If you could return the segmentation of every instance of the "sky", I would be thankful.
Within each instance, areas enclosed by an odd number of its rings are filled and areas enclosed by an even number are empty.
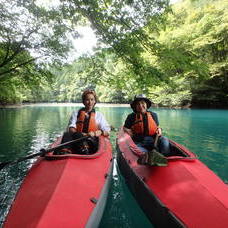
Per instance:
[[[82,38],[78,38],[74,40],[73,41],[74,48],[78,51],[75,54],[76,58],[77,57],[83,54],[91,54],[92,52],[92,48],[96,46],[97,40],[97,39],[93,31],[90,27],[78,27],[77,30],[80,33],[81,37]]]
[[[73,41],[73,44],[77,52],[74,53],[74,57],[76,58],[83,54],[92,54],[93,50],[92,52],[93,47],[95,47],[97,42],[97,39],[93,31],[90,27],[77,27],[78,31],[82,36],[82,37]],[[170,0],[170,4],[171,2],[172,4],[177,2],[181,0]]]
[[[81,38],[76,38],[78,39],[73,40],[73,45],[75,49],[71,54],[69,61],[72,61],[83,54],[92,54],[93,52],[93,48],[96,47],[97,41],[97,39],[93,31],[89,26],[84,27],[80,26],[82,27],[77,27],[77,30],[81,36]],[[36,0],[36,2],[38,5],[47,6],[47,1],[48,3],[48,5],[58,5],[59,0]],[[181,0],[170,0],[171,5],[172,4],[177,2]]]
[[[179,1],[180,0],[170,0],[170,3],[175,3]]]

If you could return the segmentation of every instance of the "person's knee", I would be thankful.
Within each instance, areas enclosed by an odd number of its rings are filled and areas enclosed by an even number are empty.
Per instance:
[[[160,142],[160,144],[167,145],[169,145],[169,141],[167,137],[163,136],[161,136],[159,140]]]
[[[68,132],[64,132],[63,136],[62,137],[61,144],[72,140],[72,135]]]
[[[74,139],[78,139],[84,136],[83,135],[81,132],[74,132],[71,137]]]
[[[143,152],[143,153],[147,153],[149,151],[147,149],[140,144],[136,144],[139,150]]]
[[[167,138],[163,136],[162,136],[159,141],[159,149],[162,154],[167,156],[168,155],[170,154],[170,144],[168,138]]]
[[[151,136],[146,136],[145,138],[144,136],[143,144],[148,145],[150,145],[154,143],[154,138]]]
[[[98,148],[99,141],[97,137],[91,137],[87,139],[88,144],[90,149],[90,153],[92,154],[96,152],[97,152]]]

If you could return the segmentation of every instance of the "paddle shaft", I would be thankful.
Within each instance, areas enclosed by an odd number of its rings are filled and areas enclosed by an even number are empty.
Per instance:
[[[156,134],[154,143],[154,147],[157,148],[158,140],[159,136],[160,135]]]
[[[45,154],[55,150],[63,148],[68,145],[81,141],[85,139],[89,138],[89,136],[86,136],[82,137],[78,139],[72,140],[59,145],[58,146],[46,149],[42,148],[40,151],[40,152],[30,155],[27,156],[16,160],[15,161],[11,161],[0,163],[0,170],[6,166],[11,164],[15,164],[25,160],[33,158],[39,156],[44,156]]]

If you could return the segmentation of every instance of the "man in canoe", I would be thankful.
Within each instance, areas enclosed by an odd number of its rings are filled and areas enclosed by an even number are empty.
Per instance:
[[[83,92],[82,97],[82,102],[84,105],[84,107],[78,110],[73,112],[70,118],[68,128],[68,132],[64,133],[63,140],[62,138],[62,143],[76,139],[78,139],[82,137],[89,136],[89,138],[72,145],[72,148],[75,153],[86,154],[93,153],[96,151],[98,144],[98,137],[101,135],[108,136],[110,131],[110,127],[102,113],[95,111],[94,107],[97,101],[97,97],[95,91],[87,89]],[[66,153],[68,151],[65,149]]]
[[[169,155],[170,149],[169,141],[166,137],[162,136],[162,131],[159,127],[159,123],[157,114],[148,110],[151,106],[152,102],[143,94],[135,96],[134,100],[132,101],[130,105],[134,113],[129,114],[126,119],[123,127],[124,131],[130,135],[137,146],[143,153],[147,153],[154,149],[154,144],[157,137],[158,141],[156,144],[158,144],[158,148],[159,152],[165,156]]]

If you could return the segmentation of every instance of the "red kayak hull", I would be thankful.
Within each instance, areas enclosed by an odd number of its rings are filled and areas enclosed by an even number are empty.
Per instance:
[[[103,190],[106,196],[102,196],[102,190],[108,180],[107,175],[111,171],[112,149],[109,139],[104,137],[99,137],[99,149],[97,153],[93,155],[61,155],[59,160],[59,155],[48,155],[47,158],[39,158],[30,170],[18,192],[9,212],[4,225],[5,228],[25,227],[37,227],[48,228],[53,227],[57,228],[74,227],[84,227],[88,224],[95,224],[99,221],[88,221],[95,207],[104,203],[98,202],[107,198],[107,190]],[[93,203],[94,199],[98,200],[97,204]],[[102,210],[98,209],[100,214],[102,214]]]
[[[228,228],[228,186],[214,173],[199,160],[197,159],[195,155],[183,146],[171,141],[172,146],[184,152],[187,156],[174,156],[168,157],[168,166],[164,167],[141,165],[137,163],[138,158],[141,153],[137,148],[130,136],[125,133],[121,130],[119,133],[117,142],[118,158],[118,163],[120,170],[133,194],[152,223],[157,227],[190,227],[194,228],[211,227]]]

